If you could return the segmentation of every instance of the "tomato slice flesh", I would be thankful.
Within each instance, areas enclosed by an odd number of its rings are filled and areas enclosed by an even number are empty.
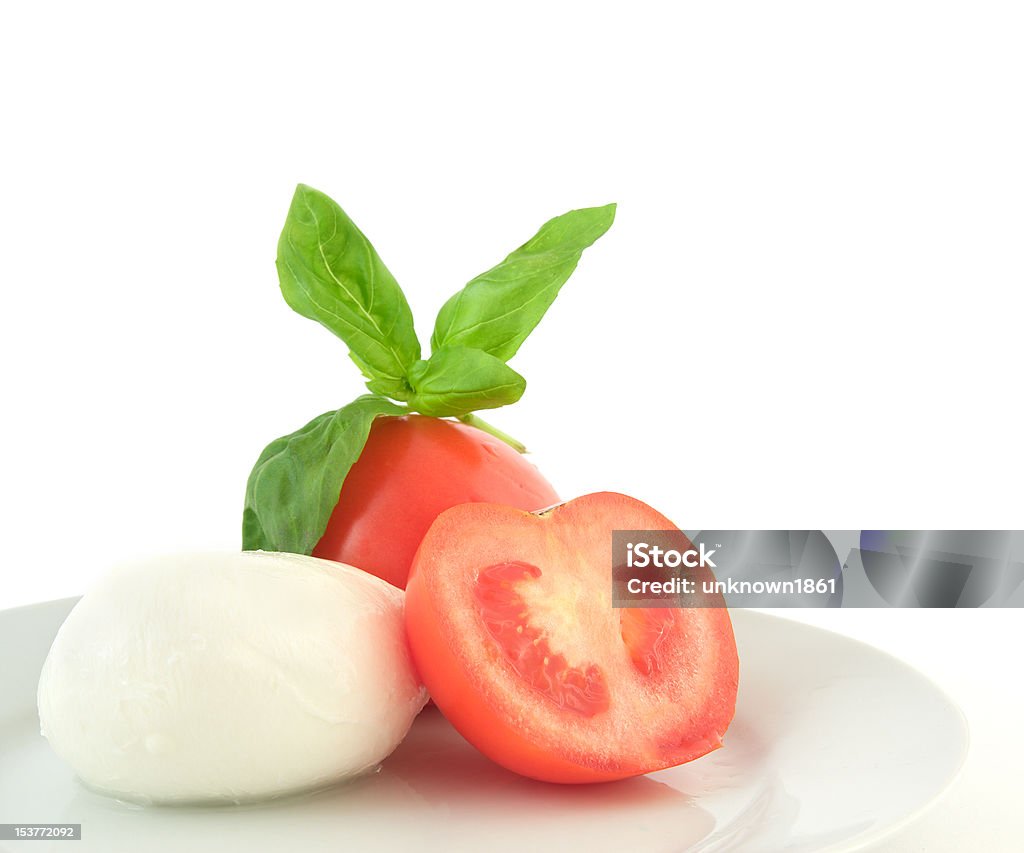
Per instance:
[[[516,674],[540,694],[560,707],[588,718],[608,709],[610,702],[609,692],[603,671],[595,664],[571,666],[564,655],[553,650],[549,641],[538,628],[529,623],[529,610],[517,588],[519,583],[527,583],[540,577],[542,573],[538,567],[519,561],[510,561],[485,568],[478,574],[474,591],[486,629]]]
[[[635,668],[644,676],[655,676],[662,672],[666,663],[664,653],[666,645],[676,625],[675,611],[665,608],[623,608],[620,612],[620,628],[623,640],[629,650],[631,660]]]

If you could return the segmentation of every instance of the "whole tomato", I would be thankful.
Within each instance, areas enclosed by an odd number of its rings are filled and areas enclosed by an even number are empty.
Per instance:
[[[346,477],[337,504],[312,555],[351,564],[404,589],[416,549],[438,514],[458,504],[480,502],[502,504],[528,511],[546,508],[561,501],[554,489],[529,460],[501,440],[477,428],[455,421],[417,415],[376,418],[364,449]]]

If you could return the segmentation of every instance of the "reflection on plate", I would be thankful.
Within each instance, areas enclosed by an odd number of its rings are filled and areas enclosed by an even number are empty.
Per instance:
[[[579,787],[535,783],[502,770],[467,745],[432,706],[423,712],[404,743],[376,774],[318,794],[249,807],[144,808],[113,802],[82,787],[37,732],[35,684],[51,640],[74,600],[61,600],[0,613],[0,671],[5,679],[0,703],[0,822],[82,823],[82,841],[72,842],[75,853],[135,851],[318,851],[587,850],[729,851],[789,853],[860,849],[904,824],[943,792],[960,768],[966,751],[966,730],[961,714],[934,685],[906,665],[870,647],[818,629],[746,610],[733,613],[742,664],[738,711],[723,748],[688,765],[621,782]],[[33,853],[67,849],[68,842],[31,841]],[[22,850],[23,842],[0,842],[0,850]]]

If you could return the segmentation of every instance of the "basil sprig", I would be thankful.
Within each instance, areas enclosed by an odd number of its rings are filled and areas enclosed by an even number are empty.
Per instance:
[[[476,410],[496,408],[518,401],[526,389],[526,380],[500,359],[482,350],[469,347],[443,346],[434,351],[429,360],[419,362],[414,366],[409,378],[414,390],[414,395],[409,402],[410,408],[423,414],[439,417],[462,417]]]
[[[340,207],[323,193],[301,184],[296,190],[278,245],[277,266],[282,294],[287,302],[297,313],[319,322],[347,344],[353,359],[377,392],[404,401],[408,395],[407,375],[410,368],[420,357],[420,345],[414,329],[412,312],[400,287],[367,239]]]
[[[247,484],[243,514],[243,548],[311,553],[324,531],[348,473],[361,454],[375,418],[416,412],[433,417],[454,417],[482,428],[522,451],[523,446],[472,413],[517,402],[525,391],[527,381],[507,364],[539,322],[578,263],[583,251],[607,231],[614,219],[615,205],[574,210],[547,222],[536,235],[493,268],[471,280],[443,306],[436,319],[429,358],[422,359],[411,310],[401,288],[365,236],[333,200],[313,188],[298,185],[278,245],[277,267],[283,298],[298,314],[318,322],[344,341],[371,392],[337,410],[320,415],[295,432],[271,442],[257,460]]]
[[[571,211],[544,224],[535,236],[496,266],[475,278],[445,303],[437,317],[431,343],[434,349],[447,346],[469,346],[485,351],[505,361],[512,357],[539,322],[576,267],[583,252],[609,229],[614,219],[615,204]]]

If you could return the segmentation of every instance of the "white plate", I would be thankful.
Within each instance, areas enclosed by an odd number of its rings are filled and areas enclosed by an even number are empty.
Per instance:
[[[252,807],[144,808],[114,802],[83,788],[38,734],[34,687],[54,633],[75,601],[69,599],[0,612],[0,823],[82,823],[82,841],[0,842],[0,850],[61,851],[68,853],[136,851],[397,851],[401,850],[588,851],[679,850],[787,853],[859,850],[914,818],[947,788],[964,760],[968,738],[961,713],[931,682],[901,662],[870,647],[831,633],[756,612],[733,612],[741,662],[741,687],[737,714],[723,748],[686,766],[627,781],[593,786],[556,786],[526,780],[498,768],[465,743],[433,707],[423,712],[406,741],[377,774],[319,794]]]

